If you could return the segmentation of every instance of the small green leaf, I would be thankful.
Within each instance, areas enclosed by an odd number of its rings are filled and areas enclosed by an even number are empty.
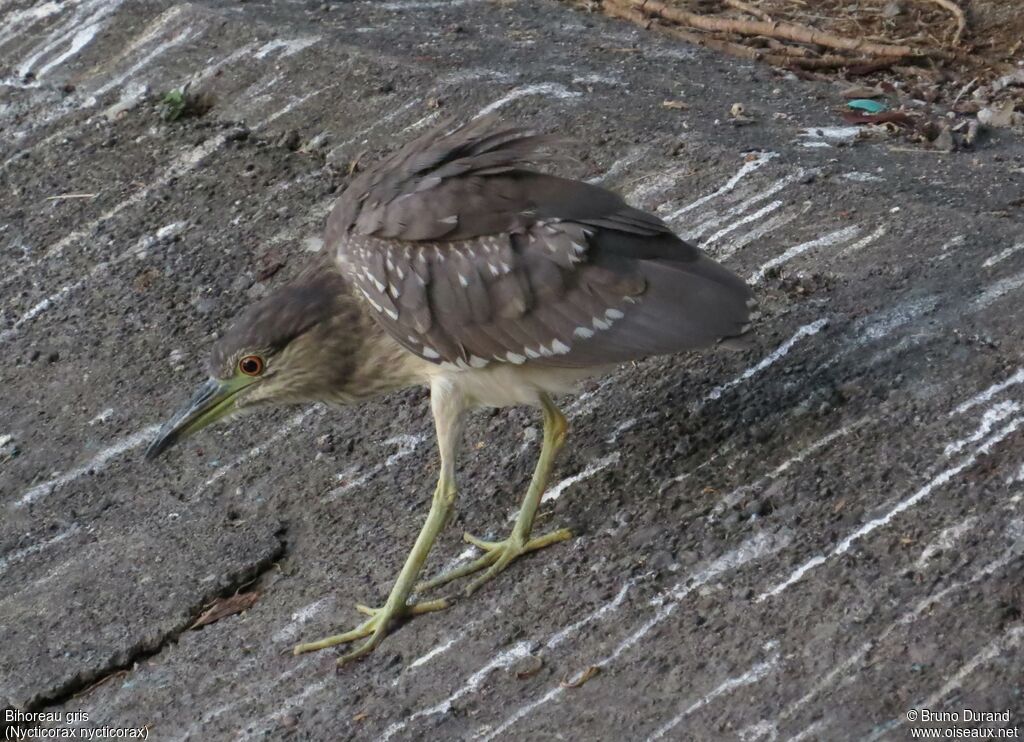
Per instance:
[[[181,117],[185,109],[186,104],[185,97],[181,90],[175,89],[166,93],[161,102],[161,117],[166,121],[174,121]]]

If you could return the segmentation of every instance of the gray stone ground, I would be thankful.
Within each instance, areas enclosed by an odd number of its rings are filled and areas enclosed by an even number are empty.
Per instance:
[[[1024,328],[1023,143],[1006,134],[985,136],[976,152],[950,155],[893,150],[886,141],[847,143],[836,130],[834,89],[787,79],[552,2],[383,2],[319,3],[0,0],[0,387],[0,707],[89,715],[49,727],[148,728],[151,739],[742,739],[911,739],[908,710],[1009,712],[1009,720],[958,726],[1024,727]],[[753,351],[653,359],[611,374],[565,405],[574,428],[540,527],[571,526],[579,537],[523,560],[473,598],[399,628],[373,657],[336,675],[331,652],[293,658],[289,647],[357,621],[351,603],[380,601],[423,519],[436,472],[426,394],[416,390],[351,410],[284,409],[203,434],[152,466],[142,460],[144,442],[197,382],[211,338],[243,305],[294,274],[319,246],[320,227],[352,160],[376,155],[445,115],[466,118],[486,110],[573,137],[571,175],[597,179],[657,213],[756,284],[765,312]],[[538,421],[525,409],[474,417],[461,469],[460,515],[437,550],[433,570],[465,555],[459,532],[500,535],[531,472]],[[153,102],[190,79],[214,101],[207,115],[164,124]],[[211,600],[243,589],[261,591],[253,609],[193,632],[186,629]],[[735,101],[754,113],[755,124],[735,128],[726,114]],[[563,685],[591,666],[600,671],[579,688]],[[304,149],[284,147],[294,130]]]

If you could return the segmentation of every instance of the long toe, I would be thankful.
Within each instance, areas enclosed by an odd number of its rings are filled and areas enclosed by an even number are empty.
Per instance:
[[[522,555],[571,538],[573,534],[567,529],[560,529],[525,542],[512,536],[502,541],[486,541],[465,533],[464,540],[480,548],[484,553],[473,561],[418,584],[415,590],[421,593],[448,583],[454,580],[474,574],[482,570],[487,570],[471,583],[466,590],[467,595],[472,593],[503,570],[513,561]]]
[[[293,650],[295,655],[327,648],[341,644],[349,643],[367,637],[371,637],[356,649],[340,658],[339,665],[365,655],[377,647],[387,634],[392,620],[404,617],[442,610],[450,606],[447,600],[426,601],[392,609],[386,605],[380,608],[370,608],[364,605],[357,605],[356,609],[370,618],[349,631],[312,642],[297,645]]]

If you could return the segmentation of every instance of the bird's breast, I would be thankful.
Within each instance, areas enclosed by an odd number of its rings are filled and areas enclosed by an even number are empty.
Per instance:
[[[523,405],[538,406],[540,394],[557,395],[575,393],[579,383],[584,379],[610,371],[612,366],[569,368],[496,363],[480,369],[444,369],[436,365],[431,373],[432,377],[440,377],[464,398],[470,407],[503,407]]]

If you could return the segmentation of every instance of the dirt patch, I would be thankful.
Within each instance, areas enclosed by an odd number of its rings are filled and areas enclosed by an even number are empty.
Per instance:
[[[999,0],[978,0],[965,6],[951,0],[872,0],[853,4],[840,0],[822,0],[813,4],[799,0],[601,0],[599,7],[605,13],[731,55],[768,64],[806,79],[837,81],[845,86],[841,114],[847,124],[887,126],[883,134],[905,133],[912,139],[944,151],[973,146],[979,127],[1014,128],[1024,132],[1024,17]],[[734,117],[744,124],[741,108]]]

